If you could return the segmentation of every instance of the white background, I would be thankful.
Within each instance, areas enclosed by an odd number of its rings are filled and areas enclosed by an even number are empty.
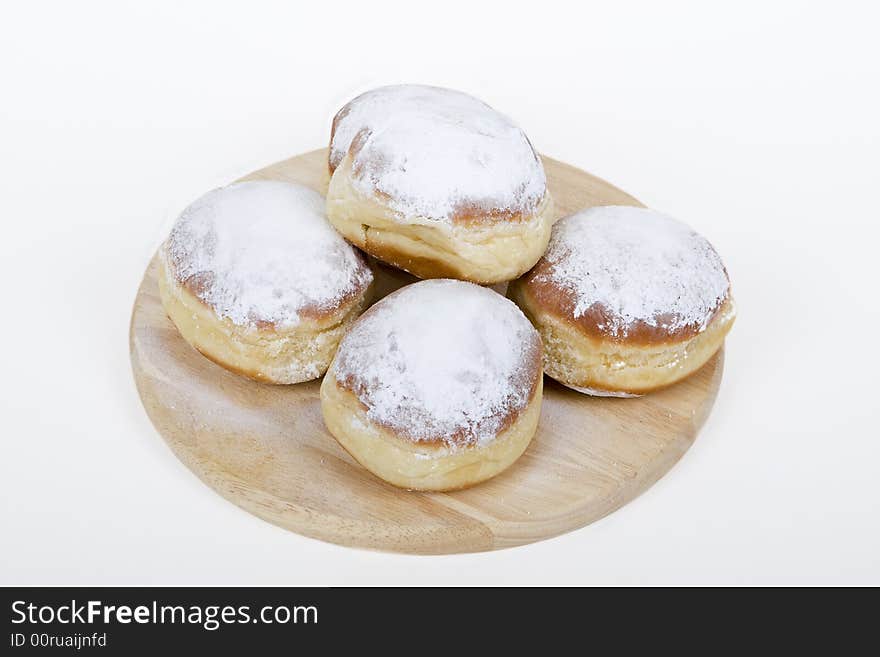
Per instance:
[[[0,382],[0,583],[161,584],[880,583],[880,439],[875,395],[880,164],[880,49],[872,3],[820,3],[534,2],[347,3],[315,0],[309,3],[209,2],[10,3],[0,18],[0,246],[2,378]],[[326,144],[330,117],[343,102],[373,85],[409,81],[451,86],[478,95],[520,122],[539,150],[608,179],[650,205],[683,219],[711,239],[727,263],[740,311],[728,343],[726,372],[716,407],[695,445],[669,474],[642,497],[597,524],[542,543],[494,553],[443,557],[398,556],[338,547],[288,533],[241,511],[206,488],[172,456],[140,407],[130,372],[127,337],[130,307],[147,261],[175,215],[199,194],[267,164]]]

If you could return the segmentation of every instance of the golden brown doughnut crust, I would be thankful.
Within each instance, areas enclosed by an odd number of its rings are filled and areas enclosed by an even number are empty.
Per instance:
[[[533,342],[523,346],[524,370],[524,378],[530,382],[528,395],[529,399],[533,399],[542,385],[543,368],[542,363],[542,344],[537,334]],[[467,437],[464,430],[447,435],[427,437],[423,436],[417,441],[428,449],[432,446],[439,449],[451,443],[465,446]],[[526,409],[508,408],[503,414],[498,413],[493,416],[499,423],[499,435],[516,422]],[[348,376],[336,381],[337,387],[353,395],[356,401],[363,390],[365,382]],[[413,436],[389,424],[382,424],[383,431],[399,440],[413,442]],[[363,315],[367,317],[372,309],[368,309]],[[367,409],[358,400],[358,405],[365,410]]]
[[[167,314],[185,340],[203,355],[217,364],[235,373],[263,383],[290,384],[318,378],[329,366],[339,342],[350,324],[358,317],[369,301],[371,285],[359,286],[357,295],[348,294],[334,309],[309,310],[296,327],[280,329],[270,322],[256,321],[250,326],[242,326],[219,316],[193,292],[192,284],[181,284],[171,273],[164,256],[160,255],[158,277],[160,298]]]
[[[719,349],[736,316],[727,271],[711,244],[687,225],[652,209],[629,206],[594,206],[573,213],[556,224],[546,253],[531,271],[509,285],[508,294],[533,322],[544,340],[545,372],[564,384],[587,394],[642,394],[677,382],[703,365]]]
[[[525,272],[538,261],[546,249],[555,217],[550,196],[546,194],[533,214],[511,213],[501,220],[501,213],[477,215],[471,212],[462,215],[452,224],[418,220],[402,223],[380,194],[366,195],[354,187],[351,177],[351,154],[345,156],[331,177],[327,194],[327,217],[331,224],[351,243],[380,260],[422,278],[455,278],[482,284],[492,284],[513,279]]]
[[[510,283],[509,291],[513,286],[522,291],[519,295],[527,294],[532,306],[536,306],[564,321],[571,323],[576,329],[592,339],[623,341],[630,346],[641,346],[678,343],[693,337],[700,333],[700,326],[696,324],[688,324],[675,328],[668,328],[670,318],[661,316],[656,318],[655,326],[642,321],[635,321],[628,325],[626,338],[617,338],[602,328],[611,324],[612,314],[597,303],[577,317],[574,311],[577,304],[576,292],[558,285],[551,274],[552,264],[543,257],[532,269],[516,281]],[[728,301],[729,291],[728,295],[719,300],[712,314],[713,319]]]
[[[519,308],[496,292],[463,281],[430,279],[397,290],[364,313],[347,333],[320,388],[325,424],[341,445],[366,467],[385,480],[402,487],[423,490],[449,490],[477,483],[502,471],[520,455],[534,435],[540,413],[543,380],[540,336]]]
[[[326,370],[346,327],[365,306],[373,275],[364,255],[345,242],[325,219],[325,197],[302,185],[273,180],[250,180],[212,190],[189,205],[178,218],[160,250],[160,294],[167,313],[187,341],[208,358],[237,373],[270,383],[295,383],[317,378]]]
[[[374,257],[422,278],[454,278],[482,284],[492,284],[514,279],[534,265],[546,249],[554,216],[541,160],[524,133],[507,119],[477,99],[452,90],[416,85],[398,85],[371,90],[348,102],[333,118],[328,158],[329,186],[327,194],[327,218],[347,239]],[[490,180],[489,189],[468,186],[468,182]],[[450,193],[442,183],[447,174],[456,193]],[[444,160],[444,150],[457,156],[453,161]],[[435,186],[424,181],[441,182]]]
[[[638,331],[624,339],[604,333],[599,327],[596,314],[587,313],[586,322],[575,319],[571,312],[571,300],[565,292],[543,284],[535,284],[533,276],[525,276],[509,284],[507,296],[519,306],[540,332],[544,349],[544,372],[569,387],[590,389],[610,393],[644,394],[669,386],[685,378],[703,366],[720,348],[735,319],[735,305],[729,292],[702,331],[676,331],[664,333],[655,329]]]
[[[462,447],[449,447],[441,441],[414,441],[371,421],[367,416],[365,407],[352,392],[339,385],[331,367],[321,385],[321,401],[324,420],[329,431],[352,457],[376,476],[393,485],[410,490],[429,491],[451,491],[470,487],[497,475],[514,463],[526,449],[537,430],[542,399],[543,379],[539,374],[529,403],[513,416],[494,440],[485,445],[470,445]]]
[[[465,226],[474,227],[484,224],[511,223],[520,223],[530,221],[537,212],[527,213],[505,208],[482,207],[476,204],[459,203],[452,214],[451,219],[453,223]],[[350,159],[354,160],[370,135],[370,129],[364,128],[357,135],[352,142],[348,152]],[[331,178],[339,166],[344,162],[346,158],[334,160],[332,149],[328,149],[328,170]],[[331,145],[335,135],[337,123],[347,112],[348,105],[334,117],[331,132]],[[388,201],[390,197],[381,191],[375,190],[375,197],[381,201]],[[361,173],[358,169],[350,164],[351,171],[356,174]],[[545,201],[549,200],[549,193],[545,193]]]

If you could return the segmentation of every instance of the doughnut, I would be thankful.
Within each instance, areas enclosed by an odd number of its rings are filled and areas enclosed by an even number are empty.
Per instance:
[[[546,254],[531,271],[509,285],[508,295],[536,325],[544,344],[544,372],[561,383],[586,394],[623,397],[640,395],[675,383],[699,369],[719,350],[735,319],[735,309],[726,268],[709,242],[684,224],[650,209],[607,205],[581,211],[556,222]]]
[[[542,396],[541,343],[537,331],[513,303],[491,290],[467,282],[437,279],[407,285],[375,304],[358,319],[344,337],[320,388],[323,421],[332,435],[363,467],[390,484],[412,490],[444,491],[464,488],[493,477],[511,465],[525,450],[537,430]]]
[[[542,163],[523,131],[504,116],[472,96],[446,89],[414,85],[382,87],[360,95],[343,107],[333,119],[328,163],[331,176],[327,196],[327,218],[349,241],[378,259],[423,278],[457,278],[487,285],[516,278],[535,264],[545,250],[554,218]]]
[[[323,196],[303,186],[276,181],[239,182],[207,193],[184,210],[161,248],[159,260],[159,292],[164,309],[184,339],[206,357],[229,370],[265,383],[290,384],[317,378],[326,371],[343,333],[365,307],[373,276],[364,256],[337,234],[326,220]]]

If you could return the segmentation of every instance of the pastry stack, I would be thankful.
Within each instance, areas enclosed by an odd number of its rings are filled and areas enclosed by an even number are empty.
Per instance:
[[[324,377],[320,389],[323,417],[330,434],[365,468],[391,484],[407,489],[441,491],[468,487],[501,473],[525,451],[536,432],[540,416],[544,373],[583,396],[634,397],[674,384],[701,368],[719,349],[736,316],[727,273],[717,253],[705,239],[680,222],[647,208],[620,206],[589,207],[561,219],[555,210],[542,163],[524,132],[508,118],[470,95],[435,87],[404,85],[374,89],[353,99],[336,114],[331,127],[326,197],[301,185],[278,181],[244,181],[207,193],[182,213],[160,251],[160,296],[167,313],[185,340],[209,359],[238,374],[269,384],[296,384]],[[393,267],[421,279],[373,302],[377,267]]]

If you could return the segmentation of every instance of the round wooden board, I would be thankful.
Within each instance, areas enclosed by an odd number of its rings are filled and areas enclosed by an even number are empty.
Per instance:
[[[431,554],[469,552],[503,548],[541,540],[584,526],[608,514],[639,495],[666,473],[692,444],[715,399],[724,367],[721,352],[697,373],[671,388],[637,399],[588,398],[546,379],[539,431],[525,453],[506,473],[470,489],[449,493],[415,493],[394,488],[368,473],[338,445],[322,424],[317,381],[287,387],[258,384],[228,372],[200,355],[180,337],[158,300],[155,258],[146,272],[134,304],[129,338],[134,377],[148,416],[177,456],[202,480],[227,499],[263,519],[302,534],[339,544],[401,552]],[[595,176],[544,157],[550,187],[560,216],[591,205],[638,204],[636,200]],[[324,193],[327,184],[326,149],[286,160],[249,175],[247,179],[278,179],[302,183]],[[409,281],[407,275],[382,267],[378,288],[383,295]]]

